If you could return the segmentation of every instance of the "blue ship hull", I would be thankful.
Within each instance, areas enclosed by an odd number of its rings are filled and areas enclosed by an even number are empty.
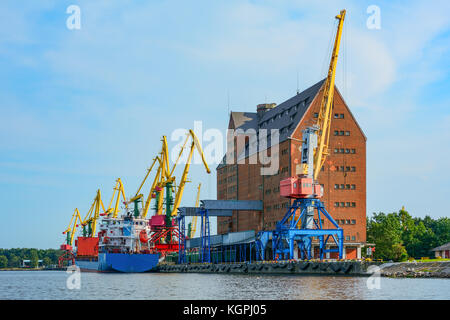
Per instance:
[[[151,271],[155,269],[159,260],[159,254],[133,254],[111,253],[99,253],[98,257],[98,261],[92,261],[76,259],[76,265],[79,266],[82,271],[103,272],[112,272],[135,273],[139,273]]]

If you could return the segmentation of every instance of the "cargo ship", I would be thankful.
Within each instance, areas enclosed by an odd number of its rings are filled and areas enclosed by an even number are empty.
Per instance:
[[[100,230],[97,237],[78,237],[75,243],[76,248],[75,257],[75,264],[79,267],[81,271],[90,272],[118,272],[131,273],[150,272],[154,270],[159,262],[160,254],[151,249],[149,237],[150,231],[149,220],[135,217],[130,214],[116,218],[110,217],[103,218],[99,226]]]

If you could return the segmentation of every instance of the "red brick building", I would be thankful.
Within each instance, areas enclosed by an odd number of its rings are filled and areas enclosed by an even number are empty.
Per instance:
[[[258,105],[258,112],[231,112],[228,129],[240,129],[247,133],[249,129],[259,130],[264,129],[279,129],[278,155],[274,146],[269,147],[266,152],[269,157],[278,156],[279,162],[278,171],[271,175],[262,175],[260,170],[263,165],[259,163],[257,153],[252,154],[248,138],[243,133],[245,143],[238,144],[236,137],[232,163],[222,162],[217,168],[217,199],[262,200],[264,205],[264,212],[234,212],[232,217],[218,217],[218,234],[248,230],[270,230],[275,228],[276,222],[282,219],[290,203],[289,199],[280,197],[279,192],[280,180],[296,174],[296,165],[300,163],[300,154],[302,130],[316,122],[322,96],[324,79],[314,85],[277,106],[273,104]],[[322,198],[327,210],[344,230],[344,258],[361,258],[361,247],[366,241],[366,137],[336,87],[335,88],[331,126],[329,154],[318,178],[319,182],[324,188],[324,197]],[[324,228],[332,227],[326,220]]]

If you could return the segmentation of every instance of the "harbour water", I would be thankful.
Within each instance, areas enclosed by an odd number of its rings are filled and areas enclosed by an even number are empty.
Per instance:
[[[367,277],[271,275],[196,274],[192,273],[151,273],[131,274],[109,273],[81,273],[77,275],[79,280],[72,281],[75,274],[70,274],[64,271],[5,271],[0,273],[0,299],[147,299],[151,300],[166,299],[253,299],[257,300],[270,299],[284,300],[317,299],[331,299],[335,300],[346,299],[441,299],[450,300],[450,279],[379,278],[379,288],[367,289]]]

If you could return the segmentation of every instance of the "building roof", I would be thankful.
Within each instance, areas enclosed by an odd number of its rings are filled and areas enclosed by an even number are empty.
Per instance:
[[[231,117],[233,120],[235,127],[235,128],[239,128],[243,130],[246,130],[250,128],[255,128],[257,125],[257,114],[255,111],[254,113],[250,112],[231,112]]]
[[[275,107],[265,112],[260,119],[256,121],[253,119],[245,124],[246,125],[238,128],[245,131],[251,128],[256,129],[257,132],[262,129],[266,129],[268,138],[267,141],[267,148],[272,145],[271,136],[271,129],[279,129],[279,144],[292,136],[297,126],[310,106],[326,79],[323,79],[305,90]],[[255,153],[254,150],[258,150],[254,144],[252,151],[249,144],[247,144],[244,151],[238,156],[238,160],[245,158]],[[257,151],[262,151],[261,149]]]
[[[450,242],[448,243],[447,243],[438,247],[435,248],[430,251],[435,251],[450,250]]]
[[[259,129],[281,129],[279,130],[288,129],[280,133],[280,143],[292,135],[297,125],[301,120],[303,116],[308,109],[315,96],[317,95],[325,80],[325,78],[300,93],[264,113],[262,117],[258,123]]]

